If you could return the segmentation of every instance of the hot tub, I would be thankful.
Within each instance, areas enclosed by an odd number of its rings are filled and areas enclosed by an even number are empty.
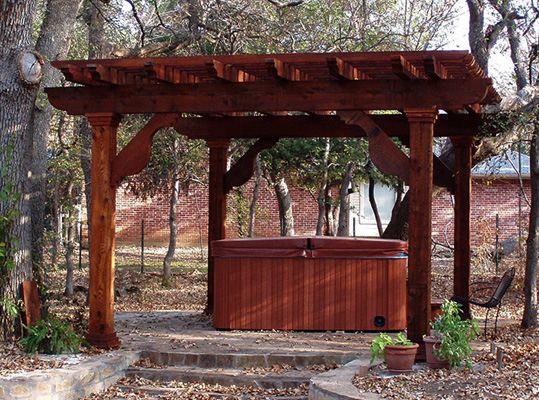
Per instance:
[[[217,329],[252,329],[377,331],[406,329],[406,282],[407,242],[394,240],[323,237],[279,237],[278,238],[228,239],[212,242],[212,254],[215,258],[215,289],[214,324]]]

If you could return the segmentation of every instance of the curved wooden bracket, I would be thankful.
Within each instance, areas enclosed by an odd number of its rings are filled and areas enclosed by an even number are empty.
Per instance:
[[[157,131],[163,127],[172,126],[178,117],[178,114],[156,114],[139,132],[120,152],[112,161],[111,172],[111,185],[116,187],[124,177],[136,174],[148,165],[150,159],[152,142],[154,136]]]
[[[409,184],[409,159],[369,116],[362,111],[358,110],[356,111],[343,111],[338,113],[339,117],[347,124],[360,126],[366,132],[369,142],[369,154],[374,165],[383,173],[400,177],[407,184]]]
[[[240,186],[247,182],[253,175],[255,168],[255,161],[256,157],[262,150],[270,148],[274,146],[278,139],[259,139],[229,170],[225,175],[224,186],[224,194],[228,193],[234,187]]]

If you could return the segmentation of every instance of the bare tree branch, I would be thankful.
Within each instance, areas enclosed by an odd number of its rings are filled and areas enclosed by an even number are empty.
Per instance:
[[[127,2],[131,5],[133,13],[133,15],[139,26],[140,27],[141,35],[140,42],[141,40],[141,47],[144,47],[144,42],[146,33],[142,22],[139,16],[134,3],[132,0],[124,0]]]
[[[275,0],[267,0],[268,2],[278,8],[281,8],[292,7],[300,5],[305,2],[303,0],[292,1],[287,3],[282,3]]]

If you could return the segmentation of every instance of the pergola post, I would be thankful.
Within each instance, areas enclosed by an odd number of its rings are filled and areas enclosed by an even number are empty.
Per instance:
[[[209,314],[213,314],[214,304],[214,258],[211,254],[212,250],[212,241],[226,238],[226,204],[225,181],[225,174],[227,170],[227,155],[229,144],[229,140],[208,140],[207,144],[210,150],[209,191],[209,217],[208,240],[208,295],[207,304],[205,312]]]
[[[472,157],[472,149],[474,141],[474,137],[452,137],[451,140],[455,148],[455,216],[454,239],[455,252],[454,253],[454,295],[469,299],[470,293],[470,272],[471,250],[471,201],[472,179],[471,173]],[[465,303],[462,307],[463,314],[463,318],[471,318],[469,303]]]
[[[121,115],[110,113],[86,115],[92,127],[92,184],[91,207],[90,270],[89,301],[90,314],[89,319],[89,329],[86,339],[91,345],[101,348],[111,348],[119,346],[120,342],[114,330],[114,261],[115,239],[115,217],[116,187],[111,181],[112,162],[116,154],[117,136],[117,128],[121,120]]]
[[[430,332],[429,322],[430,318],[431,278],[431,231],[433,160],[432,152],[434,123],[437,117],[437,109],[420,109],[404,110],[410,125],[410,178],[409,237],[408,279],[407,290],[408,322],[408,338],[412,341],[420,344],[417,359],[425,359],[425,350],[422,337]]]

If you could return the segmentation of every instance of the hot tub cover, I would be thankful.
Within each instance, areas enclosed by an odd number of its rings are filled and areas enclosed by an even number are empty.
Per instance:
[[[218,257],[269,257],[273,258],[286,257],[317,258],[357,258],[402,257],[407,253],[408,245],[405,241],[386,239],[374,239],[314,236],[305,237],[301,236],[291,237],[253,238],[245,239],[226,239],[212,242],[212,255]]]

